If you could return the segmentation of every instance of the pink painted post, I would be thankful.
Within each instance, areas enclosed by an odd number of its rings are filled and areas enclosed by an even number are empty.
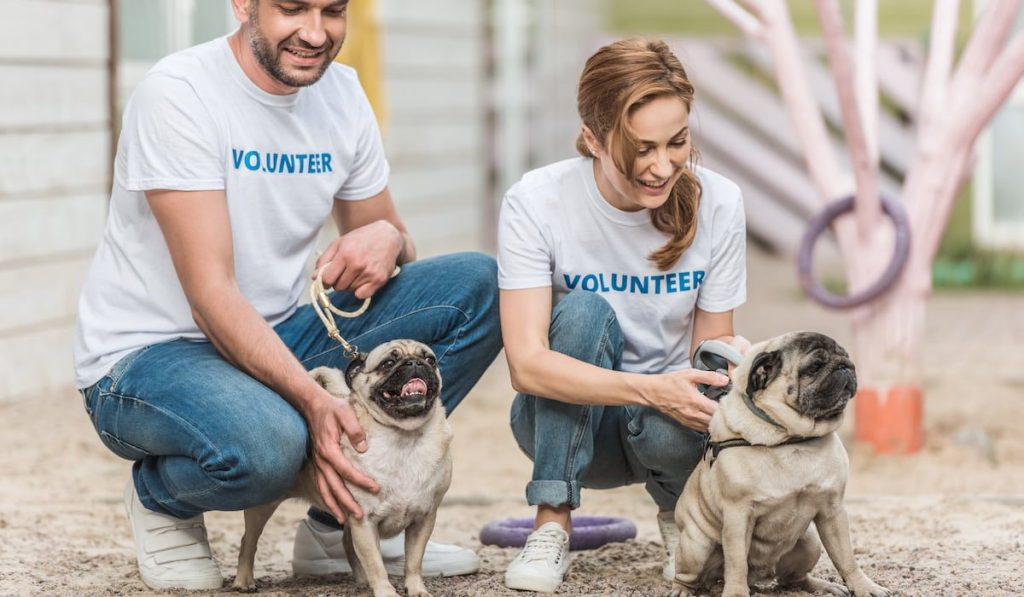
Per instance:
[[[959,0],[935,0],[931,38],[919,109],[917,142],[901,194],[913,234],[909,261],[892,289],[872,303],[851,312],[862,389],[856,404],[856,437],[885,452],[915,452],[922,444],[923,396],[918,356],[922,348],[926,305],[931,289],[931,265],[958,191],[966,177],[977,137],[1024,75],[1024,32],[1018,33],[1006,44],[1022,0],[991,1],[974,29],[962,58],[952,71]],[[872,151],[876,111],[857,104],[876,100],[872,65],[876,0],[858,0],[857,65],[851,65],[837,0],[815,0],[838,92],[848,149],[854,166],[857,227],[842,219],[834,223],[852,291],[868,286],[888,259],[892,241],[877,234],[878,200],[877,152]],[[844,195],[837,158],[832,153],[820,110],[810,91],[799,57],[796,37],[784,0],[743,0],[746,10],[733,0],[707,1],[746,33],[767,43],[773,56],[777,82],[801,144],[808,170],[825,202]]]

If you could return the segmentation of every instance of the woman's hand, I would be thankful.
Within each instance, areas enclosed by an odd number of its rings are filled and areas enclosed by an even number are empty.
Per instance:
[[[744,337],[739,335],[735,335],[727,342],[742,355],[745,355],[751,346],[752,345],[750,341]],[[730,364],[729,371],[731,372],[734,367],[735,366]]]
[[[648,404],[687,427],[702,432],[707,431],[712,416],[717,408],[717,403],[707,398],[698,391],[697,384],[708,384],[712,386],[722,386],[729,383],[729,377],[715,372],[688,369],[649,376],[650,386],[644,395]]]

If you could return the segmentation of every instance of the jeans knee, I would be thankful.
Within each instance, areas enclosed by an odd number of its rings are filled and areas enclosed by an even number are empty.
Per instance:
[[[496,317],[498,303],[497,264],[493,257],[479,252],[465,252],[450,256],[451,261],[450,266],[452,272],[458,275],[458,284],[470,299],[478,316],[485,316],[493,313]]]
[[[500,350],[499,292],[497,282],[497,263],[493,257],[480,252],[467,252],[446,256],[446,269],[453,275],[449,283],[461,288],[462,298],[459,302],[474,327],[480,328],[488,338],[496,338]]]
[[[223,486],[228,486],[236,497],[236,505],[239,509],[268,502],[281,497],[291,489],[306,459],[308,434],[304,424],[287,421],[246,434],[222,446],[217,457],[204,464],[205,471]]]
[[[553,350],[592,364],[597,364],[606,368],[614,368],[620,363],[624,342],[624,337],[614,311],[606,299],[595,293],[576,290],[565,297],[554,307],[550,329],[550,343]]]
[[[521,451],[532,461],[534,457],[535,427],[534,418],[534,403],[536,399],[531,396],[520,393],[515,396],[510,413],[510,427],[514,438]]]
[[[681,476],[684,480],[700,460],[704,437],[702,433],[685,427],[660,412],[644,408],[639,414],[631,419],[627,425],[629,433],[628,440],[632,449],[641,463],[649,470],[667,477]]]

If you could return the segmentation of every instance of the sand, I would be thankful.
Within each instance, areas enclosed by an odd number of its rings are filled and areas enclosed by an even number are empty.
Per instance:
[[[956,293],[936,295],[930,304],[925,352],[926,443],[922,453],[907,457],[879,456],[862,446],[850,445],[851,471],[847,501],[857,559],[870,577],[906,596],[1007,596],[1024,594],[1024,442],[1018,429],[1024,418],[1024,355],[1017,346],[1024,333],[1024,296],[998,293]],[[99,442],[81,407],[81,398],[70,389],[0,406],[0,595],[150,595],[135,571],[134,552],[121,500],[130,465],[108,452]],[[502,356],[451,419],[455,432],[455,477],[439,515],[434,538],[476,549],[484,562],[480,574],[426,581],[434,595],[516,595],[502,586],[502,575],[515,550],[480,545],[476,534],[488,520],[531,515],[522,493],[531,468],[514,443],[506,421],[512,393]],[[636,540],[576,554],[561,595],[664,595],[669,585],[660,578],[661,554],[653,504],[639,485],[615,490],[584,492],[581,513],[629,517],[639,527]],[[794,287],[792,266],[753,251],[750,261],[750,302],[737,316],[738,330],[754,340],[794,329],[814,329],[849,343],[848,320],[805,302]],[[293,500],[280,509],[263,536],[255,567],[261,595],[365,595],[347,578],[295,579],[290,574],[291,540],[306,507]],[[242,526],[241,513],[209,513],[206,518],[212,544],[226,578],[232,577]],[[839,580],[831,562],[823,555],[817,569],[820,576]],[[795,595],[763,586],[754,594]]]

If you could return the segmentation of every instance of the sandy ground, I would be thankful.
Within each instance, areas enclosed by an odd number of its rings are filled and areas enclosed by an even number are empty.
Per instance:
[[[991,596],[1024,594],[1024,440],[1017,429],[1024,418],[1024,358],[1016,342],[1024,336],[1024,295],[959,293],[935,296],[930,305],[926,354],[926,448],[914,457],[881,457],[860,446],[851,446],[852,468],[847,500],[857,558],[869,576],[905,596]],[[130,467],[101,447],[84,413],[78,395],[70,391],[0,406],[0,595],[151,595],[138,578],[120,496]],[[506,422],[512,392],[501,359],[452,418],[455,434],[455,478],[439,515],[435,538],[478,549],[484,564],[480,574],[452,579],[427,579],[434,595],[515,595],[502,586],[502,573],[515,551],[480,545],[476,535],[483,523],[500,518],[530,515],[522,493],[531,466],[517,449]],[[637,540],[576,554],[570,574],[560,593],[576,595],[660,595],[669,587],[659,576],[661,555],[653,505],[640,486],[605,491],[585,491],[581,513],[626,516],[638,524]],[[850,336],[846,319],[805,302],[794,287],[791,266],[753,252],[750,261],[751,302],[738,315],[738,330],[754,340],[794,329],[817,329],[847,343]],[[291,539],[306,508],[296,501],[285,504],[267,527],[256,562],[261,595],[362,595],[349,578],[297,579],[290,576]],[[240,513],[211,513],[206,516],[213,546],[226,577],[232,576],[243,522]],[[817,573],[838,580],[832,564],[823,556]],[[766,587],[755,594],[793,595]]]

